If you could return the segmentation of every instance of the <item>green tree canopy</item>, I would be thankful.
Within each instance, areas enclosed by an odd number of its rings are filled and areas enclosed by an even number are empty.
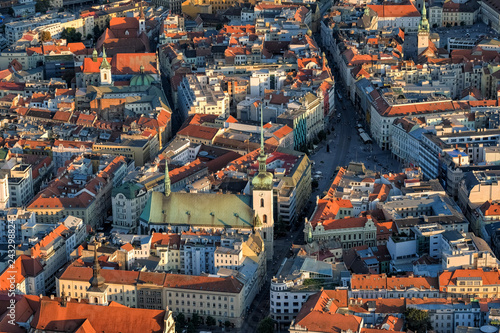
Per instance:
[[[404,312],[407,329],[411,330],[417,333],[425,333],[432,328],[429,315],[427,311],[420,310],[413,308],[409,308]]]
[[[191,318],[191,321],[195,327],[197,327],[201,324],[201,320],[200,316],[196,313],[194,313]]]
[[[36,13],[37,12],[41,12],[45,13],[50,7],[50,0],[37,0],[35,6]]]
[[[216,321],[215,318],[214,318],[211,316],[207,316],[206,321],[206,325],[208,326],[212,326],[216,325]]]
[[[175,321],[176,331],[181,333],[186,325],[186,319],[183,313],[180,313],[176,316]]]
[[[41,36],[42,43],[43,42],[50,41],[51,39],[51,33],[48,31],[42,31]]]
[[[64,39],[66,39],[68,43],[80,42],[82,37],[82,35],[79,31],[78,33],[75,28],[65,28],[61,34],[61,38]]]
[[[273,333],[274,331],[274,321],[268,316],[259,322],[259,324],[257,328],[257,332],[260,333]]]

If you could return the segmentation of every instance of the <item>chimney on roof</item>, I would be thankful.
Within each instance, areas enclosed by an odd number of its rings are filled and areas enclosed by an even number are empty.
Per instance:
[[[54,296],[52,293],[50,296],[51,301],[52,300],[54,300]]]

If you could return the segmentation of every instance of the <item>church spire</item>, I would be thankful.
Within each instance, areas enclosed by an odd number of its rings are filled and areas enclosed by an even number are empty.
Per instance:
[[[93,272],[93,276],[90,281],[91,287],[93,289],[100,289],[104,284],[104,279],[100,274],[100,270],[101,268],[98,261],[97,252],[97,243],[98,242],[94,241],[94,255]]]
[[[261,137],[260,139],[261,143],[260,150],[260,154],[258,159],[259,163],[259,173],[262,172],[266,172],[266,160],[264,142],[264,136],[263,117],[263,104],[261,103],[260,115],[261,121],[261,134],[260,132]]]
[[[168,162],[166,158],[165,159],[165,178],[164,182],[165,188],[164,190],[165,196],[170,196],[171,192],[171,181],[169,175]]]
[[[143,0],[141,0],[140,5],[140,13],[139,17],[140,19],[144,19],[145,17],[143,10],[142,1]]]
[[[111,66],[108,61],[107,58],[105,48],[103,45],[103,60],[101,64],[100,69],[110,69],[111,67]]]
[[[273,183],[273,175],[266,170],[266,159],[264,140],[264,136],[263,113],[263,105],[261,104],[260,114],[261,120],[261,131],[260,135],[261,135],[260,141],[261,141],[260,153],[258,159],[259,171],[257,175],[253,177],[252,184],[255,189],[264,190],[268,190],[272,189]]]
[[[421,18],[419,26],[419,32],[426,32],[428,33],[430,29],[429,28],[429,23],[427,18],[427,14],[425,0],[423,3],[423,6]]]

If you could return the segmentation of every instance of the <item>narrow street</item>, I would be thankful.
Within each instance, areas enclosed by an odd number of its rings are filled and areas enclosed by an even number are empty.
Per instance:
[[[383,151],[375,144],[363,144],[356,129],[358,114],[347,96],[343,95],[341,101],[336,93],[335,98],[335,113],[329,123],[325,125],[325,130],[329,129],[330,133],[324,141],[320,142],[313,153],[309,154],[309,158],[314,162],[313,172],[321,171],[322,176],[318,181],[318,186],[312,193],[309,203],[306,207],[307,211],[305,215],[309,218],[314,210],[317,196],[322,197],[324,191],[328,190],[339,166],[347,166],[351,161],[363,162],[368,169],[381,172],[401,172],[401,165],[391,157],[390,151]],[[246,325],[240,329],[230,331],[241,333],[255,333],[260,321],[269,315],[270,282],[277,272],[281,264],[291,249],[292,244],[303,244],[303,220],[301,226],[284,237],[274,240],[274,259],[267,262],[267,278],[262,290],[255,298],[245,319]],[[342,91],[340,81],[336,87]],[[334,64],[333,59],[329,58],[329,63]],[[326,152],[328,143],[330,151]],[[340,112],[340,122],[337,116]],[[365,131],[369,132],[365,125]]]

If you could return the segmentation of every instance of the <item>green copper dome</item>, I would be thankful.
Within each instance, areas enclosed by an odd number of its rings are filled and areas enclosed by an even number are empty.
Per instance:
[[[254,189],[259,190],[272,190],[273,184],[273,174],[269,172],[266,171],[266,158],[264,154],[262,149],[260,155],[258,159],[259,163],[259,171],[257,175],[255,175],[252,181],[252,185]]]
[[[130,86],[150,86],[153,82],[154,84],[155,79],[149,74],[144,73],[144,66],[141,65],[140,71],[141,70],[140,74],[133,76],[130,82]]]
[[[260,172],[253,178],[252,183],[252,185],[255,190],[271,190],[273,186],[273,177],[272,173],[268,172]]]

